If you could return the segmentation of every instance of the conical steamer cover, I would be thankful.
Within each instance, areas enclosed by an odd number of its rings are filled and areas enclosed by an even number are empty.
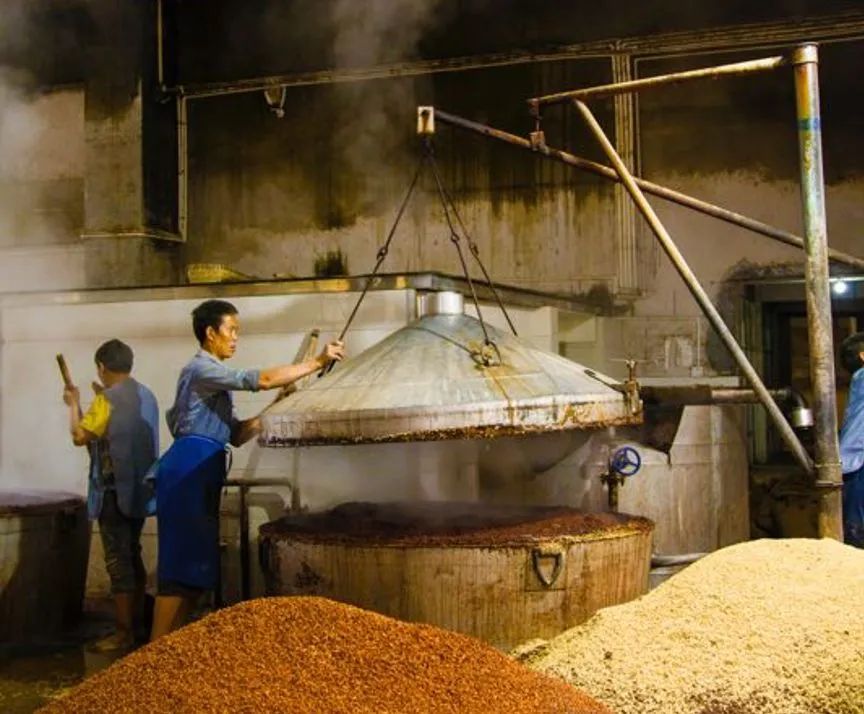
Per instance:
[[[485,367],[479,355],[485,341],[479,320],[463,314],[433,314],[418,319],[275,406],[263,418],[262,444],[269,446],[289,446],[310,444],[345,444],[507,436],[576,429],[591,429],[642,422],[641,410],[632,414],[617,382],[564,358],[544,351],[512,335],[486,326],[500,354],[500,363]]]

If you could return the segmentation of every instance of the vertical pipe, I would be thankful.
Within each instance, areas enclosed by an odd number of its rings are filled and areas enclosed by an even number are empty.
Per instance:
[[[635,208],[622,185],[618,183],[615,188],[617,263],[617,279],[620,293],[637,293],[640,287],[638,267],[637,225]],[[615,141],[616,149],[630,170],[635,170],[635,94],[629,93],[615,96],[614,101],[615,129]],[[612,58],[612,78],[615,83],[633,80],[632,61],[630,54],[615,54]]]
[[[820,537],[831,537],[842,541],[842,476],[838,447],[833,339],[828,263],[827,232],[824,193],[818,75],[818,49],[813,43],[798,46],[793,54],[801,175],[801,188],[805,234],[805,285],[810,357],[810,377],[813,396],[816,473],[816,484],[824,488],[820,500],[818,530]]]
[[[791,451],[808,474],[813,474],[813,464],[806,451],[734,337],[650,204],[588,107],[582,101],[574,100],[574,104],[601,145],[628,192],[647,221],[676,269],[691,293],[735,360],[739,368],[749,382]]]
[[[187,115],[188,116],[187,98],[183,96],[176,97],[177,125],[178,178],[178,233],[183,241],[187,240],[188,216],[188,149],[187,145],[188,135]]]
[[[163,9],[162,0],[157,0],[156,8],[157,12],[156,24],[157,34],[157,82],[160,89],[164,89],[165,85],[164,78],[164,57],[163,28]]]
[[[251,592],[250,579],[249,534],[248,484],[241,484],[239,490],[240,551],[241,583],[241,600],[245,601],[249,599]]]

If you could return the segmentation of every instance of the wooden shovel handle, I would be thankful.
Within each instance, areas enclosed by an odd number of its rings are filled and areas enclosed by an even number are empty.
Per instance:
[[[67,364],[63,355],[57,353],[56,358],[64,384],[67,388],[74,386]]]

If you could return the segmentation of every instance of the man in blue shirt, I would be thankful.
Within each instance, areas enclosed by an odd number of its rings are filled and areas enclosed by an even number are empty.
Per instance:
[[[864,549],[864,332],[858,332],[845,339],[841,346],[841,359],[844,366],[852,375],[847,403],[840,435],[840,452],[843,475],[843,508],[844,542]]]
[[[226,445],[240,446],[260,432],[260,416],[240,420],[236,414],[232,392],[282,388],[343,358],[344,348],[340,341],[330,342],[316,358],[297,364],[288,364],[261,370],[232,369],[223,363],[236,352],[240,326],[237,309],[229,302],[208,299],[192,312],[193,330],[201,348],[182,370],[178,381],[174,405],[167,412],[168,424],[175,441],[159,462],[156,477],[157,511],[159,546],[158,568],[159,594],[156,600],[151,640],[182,626],[200,594],[216,587],[219,570],[219,500],[228,465]]]

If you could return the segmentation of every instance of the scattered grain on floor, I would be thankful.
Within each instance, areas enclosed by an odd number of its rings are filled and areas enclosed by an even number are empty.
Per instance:
[[[322,598],[284,597],[253,600],[218,612],[146,646],[92,677],[42,711],[54,713],[171,712],[273,712],[347,714],[410,712],[532,714],[609,714],[608,709],[556,678],[536,673],[475,639],[429,626],[406,623]]]
[[[527,643],[513,655],[541,672],[558,675],[621,713],[781,714],[856,714],[864,712],[864,552],[831,540],[760,540],[725,548],[695,563],[639,600],[600,611],[590,620],[546,642]]]

